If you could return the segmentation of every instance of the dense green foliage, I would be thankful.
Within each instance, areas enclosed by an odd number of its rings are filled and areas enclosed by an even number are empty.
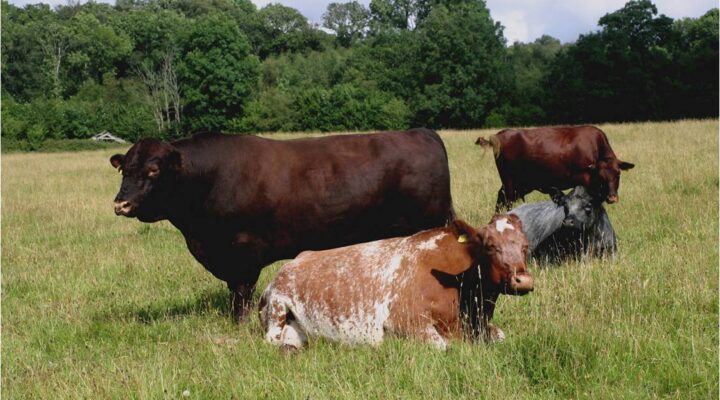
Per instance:
[[[580,36],[576,43],[564,44],[546,35],[531,43],[506,44],[502,26],[493,20],[483,0],[372,0],[367,8],[358,2],[331,3],[323,17],[324,29],[310,23],[298,10],[273,3],[258,10],[249,0],[119,0],[115,6],[90,2],[50,8],[46,5],[29,5],[21,9],[2,1],[3,138],[30,142],[53,138],[84,138],[105,129],[129,140],[150,136],[173,139],[201,129],[238,132],[368,130],[425,126],[433,128],[493,127],[561,123],[648,120],[717,116],[718,107],[718,9],[712,9],[700,18],[675,20],[659,14],[650,0],[635,0],[599,19],[601,30]]]

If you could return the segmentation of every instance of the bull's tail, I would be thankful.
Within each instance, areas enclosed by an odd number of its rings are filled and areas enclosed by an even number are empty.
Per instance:
[[[482,137],[478,137],[475,144],[485,147],[492,147],[495,158],[499,157],[500,151],[501,150],[500,146],[500,142],[497,137],[497,135],[491,135],[486,139]]]

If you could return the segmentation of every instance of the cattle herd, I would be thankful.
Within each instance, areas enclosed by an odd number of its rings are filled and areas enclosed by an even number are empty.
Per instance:
[[[233,315],[239,321],[248,317],[254,288],[263,267],[277,260],[290,259],[264,291],[260,301],[260,319],[268,342],[291,350],[305,346],[309,337],[322,337],[350,344],[380,344],[387,335],[417,338],[444,349],[450,339],[463,337],[491,341],[503,341],[504,332],[490,323],[499,294],[524,295],[533,290],[534,280],[526,268],[529,256],[543,262],[611,256],[617,251],[616,236],[602,202],[617,202],[620,173],[634,165],[617,159],[604,133],[593,126],[530,129],[507,129],[487,139],[478,137],[476,144],[492,147],[501,182],[494,215],[488,225],[475,228],[457,218],[452,203],[447,152],[438,133],[427,129],[279,141],[250,136],[203,134],[169,143],[153,139],[140,140],[125,153],[112,156],[109,162],[123,173],[122,183],[114,202],[115,214],[148,222],[167,220],[182,232],[192,256],[230,289]],[[523,205],[509,211],[513,203],[535,189],[551,195],[551,200]]]

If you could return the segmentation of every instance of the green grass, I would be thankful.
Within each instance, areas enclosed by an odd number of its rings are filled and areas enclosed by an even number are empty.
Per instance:
[[[115,150],[44,154],[11,154],[2,156],[2,398],[179,398],[187,388],[191,398],[345,399],[652,398],[718,399],[718,122],[711,120],[637,124],[603,125],[618,156],[638,166],[623,175],[620,202],[607,208],[619,237],[620,255],[613,261],[564,264],[556,267],[530,266],[536,280],[536,292],[521,298],[501,296],[494,321],[509,336],[503,344],[490,345],[455,342],[446,353],[409,340],[390,340],[378,348],[350,347],[319,340],[297,355],[285,355],[264,342],[257,318],[239,326],[231,323],[225,286],[202,268],[188,253],[180,233],[166,222],[149,225],[114,216],[110,205],[121,179],[107,160]],[[458,214],[476,226],[487,222],[491,215],[499,182],[491,153],[472,144],[476,136],[493,131],[442,131],[450,156],[453,194]],[[261,291],[282,262],[265,269],[258,286]],[[527,201],[544,199],[535,193]]]
[[[31,152],[60,152],[83,151],[114,148],[115,149],[122,148],[128,146],[112,142],[103,142],[93,141],[89,139],[47,139],[37,143],[31,143],[25,140],[19,140],[2,137],[0,148],[3,154],[8,153]]]

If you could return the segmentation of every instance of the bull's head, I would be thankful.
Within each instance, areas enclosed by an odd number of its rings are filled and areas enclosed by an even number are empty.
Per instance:
[[[110,159],[110,164],[122,172],[123,177],[120,189],[114,201],[115,214],[127,217],[135,217],[144,222],[154,222],[166,218],[166,211],[167,201],[174,188],[177,178],[180,173],[182,161],[179,151],[173,145],[154,139],[143,139],[131,147],[125,155],[115,154]]]
[[[587,166],[591,173],[591,186],[596,187],[599,191],[596,195],[605,200],[610,204],[617,202],[619,199],[618,192],[620,184],[620,177],[621,171],[632,169],[635,165],[628,162],[621,161],[614,156],[612,159],[602,160],[595,164]]]
[[[533,290],[534,280],[528,270],[526,264],[528,249],[528,242],[522,230],[521,220],[515,214],[503,214],[494,216],[488,225],[476,230],[461,221],[454,221],[455,229],[463,234],[471,248],[473,258],[479,261],[481,267],[481,280],[503,294],[524,295]]]

